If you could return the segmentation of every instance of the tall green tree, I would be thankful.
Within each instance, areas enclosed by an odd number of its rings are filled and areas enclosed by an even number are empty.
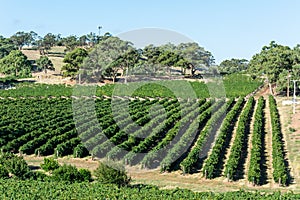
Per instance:
[[[163,71],[163,67],[159,61],[159,57],[161,56],[163,50],[162,49],[162,48],[155,46],[151,44],[143,48],[142,54],[143,62],[139,65],[143,66],[143,72],[145,73],[156,74],[159,72]]]
[[[293,64],[295,65],[300,64],[300,44],[297,44],[293,49]]]
[[[119,61],[120,57],[124,55],[133,49],[132,45],[133,44],[127,41],[124,41],[117,37],[110,36],[106,39],[100,41],[98,45],[93,49],[89,55],[89,59],[86,59],[84,63],[84,67],[88,72],[91,79],[92,76],[99,80],[103,79],[104,77],[108,77],[112,78],[113,82],[115,81],[118,71],[124,68],[124,63]]]
[[[191,70],[191,74],[194,75],[197,69],[197,68],[206,67],[208,68],[209,67],[213,64],[214,64],[215,60],[211,52],[210,52],[206,50],[197,43],[193,42],[194,43],[182,43],[177,46],[176,49],[180,56],[181,55],[188,63],[188,68],[192,69]]]
[[[45,74],[47,73],[47,69],[52,70],[54,70],[53,64],[51,60],[46,56],[41,56],[37,61],[36,59],[36,64],[38,67],[38,69],[43,70]]]
[[[268,81],[270,89],[271,94],[273,94],[272,84],[276,84],[276,83],[279,78],[281,73],[285,71],[285,70],[290,71],[292,68],[294,60],[293,58],[294,54],[291,48],[290,47],[277,44],[275,41],[271,41],[271,42],[268,46],[264,46],[261,51],[260,53],[254,55],[250,61],[249,64],[249,71],[253,74],[257,76],[265,75]]]
[[[247,70],[249,61],[245,59],[237,59],[233,58],[229,60],[225,60],[221,62],[218,68],[221,73],[226,73],[230,74],[232,73],[241,72]]]
[[[82,46],[82,47],[87,45],[88,37],[85,35],[83,35],[79,37],[79,45]]]
[[[0,59],[4,57],[9,54],[12,50],[16,50],[15,46],[11,40],[7,38],[5,38],[2,36],[0,36]]]
[[[72,35],[67,37],[66,37],[62,39],[62,41],[65,47],[66,47],[66,51],[71,51],[75,49],[75,48],[79,46],[79,41],[77,37],[78,36]]]
[[[52,47],[56,44],[56,40],[57,36],[52,33],[50,33],[46,34],[43,38],[43,46],[48,50],[52,48],[50,47]]]
[[[71,76],[73,79],[78,73],[79,69],[82,64],[84,60],[88,55],[88,53],[85,49],[79,48],[77,48],[72,51],[68,53],[67,53],[63,60],[64,63],[67,63],[62,67],[63,75],[66,76]]]
[[[60,37],[60,35],[56,35],[52,33],[48,33],[43,37],[38,36],[34,43],[34,46],[37,47],[40,53],[40,55],[44,55],[48,54],[48,52],[52,47],[58,43],[58,37]]]
[[[123,71],[123,77],[125,77],[125,83],[127,83],[127,79],[128,75],[130,75],[133,68],[134,68],[141,58],[141,51],[140,51],[136,49],[132,48],[132,49],[128,51],[122,55],[117,58],[115,62],[113,62],[113,65],[120,66],[120,67]]]
[[[178,54],[172,51],[167,50],[162,52],[161,53],[158,58],[158,62],[164,66],[166,67],[166,71],[170,76],[171,72],[170,69],[171,67],[180,66],[179,61],[181,61],[182,57]]]
[[[295,88],[294,87],[293,83],[291,83],[291,80],[299,80],[300,78],[300,65],[298,64],[294,64],[290,70],[288,70],[284,69],[279,75],[278,79],[276,81],[276,86],[277,84],[276,91],[280,94],[284,94],[288,92],[290,92],[293,90],[288,90],[291,89]],[[287,88],[289,87],[289,89]]]
[[[11,36],[10,38],[13,42],[18,48],[20,50],[22,50],[23,46],[26,45],[31,45],[35,40],[37,36],[37,34],[36,33],[32,31],[27,33],[28,32],[19,31],[21,32],[18,32]]]
[[[27,58],[21,51],[17,50],[13,50],[6,56],[0,60],[0,72],[4,74],[9,76],[13,76],[21,78],[30,77],[31,75],[31,68],[32,68],[31,64],[28,60]]]

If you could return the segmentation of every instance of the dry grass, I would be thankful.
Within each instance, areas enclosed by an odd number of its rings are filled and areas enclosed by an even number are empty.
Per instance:
[[[292,109],[292,105],[282,105],[282,100],[285,100],[285,98],[277,98],[278,104],[278,108],[280,113],[280,117],[282,126],[282,130],[284,135],[284,139],[287,151],[287,157],[288,157],[291,170],[291,174],[298,189],[300,190],[300,136],[300,105],[296,105],[296,112],[294,115]],[[291,127],[297,131],[290,131]]]
[[[59,57],[51,56],[49,56],[49,58],[52,62],[54,66],[55,70],[56,73],[60,73],[61,69],[63,65],[63,58]],[[22,50],[23,53],[27,56],[29,60],[36,60],[40,58],[40,54],[38,50]],[[51,48],[50,52],[57,53],[64,53],[64,51],[65,47],[60,47],[56,46]]]
[[[26,55],[29,60],[36,60],[40,58],[40,56],[39,51],[35,50],[22,50],[22,53]]]
[[[271,192],[279,190],[283,192],[293,191],[294,192],[300,192],[299,188],[295,188],[294,186],[287,187],[285,188],[275,185],[271,188],[267,185],[256,187],[258,186],[253,186],[244,180],[242,180],[235,182],[228,182],[225,177],[221,177],[211,180],[203,178],[201,174],[198,173],[189,175],[184,175],[179,171],[168,173],[160,173],[159,169],[150,170],[142,169],[138,166],[131,167],[127,166],[126,169],[129,176],[133,179],[132,184],[145,184],[156,185],[161,188],[166,189],[181,188],[188,189],[199,192],[223,192],[243,190],[256,191],[258,190],[264,192]],[[81,159],[77,158],[73,158],[70,156],[59,158],[58,160],[60,164],[70,164],[75,166],[79,168],[84,168],[88,169],[92,171],[96,169],[98,165],[98,161],[92,161],[90,157],[85,158]],[[36,157],[32,155],[24,157],[29,165],[38,167],[43,161],[43,157]]]
[[[60,73],[61,71],[62,66],[64,65],[63,60],[63,58],[59,57],[49,57],[49,58],[52,62],[54,66],[55,70],[55,72]]]

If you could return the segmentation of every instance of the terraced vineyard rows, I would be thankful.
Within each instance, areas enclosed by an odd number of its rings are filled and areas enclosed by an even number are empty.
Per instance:
[[[264,108],[265,100],[262,96],[258,101],[251,97],[247,99],[243,98],[222,100],[205,99],[185,100],[178,100],[170,98],[141,99],[116,98],[112,99],[96,98],[35,98],[1,99],[0,143],[2,151],[11,151],[15,153],[32,154],[39,156],[45,156],[50,155],[63,156],[72,154],[78,157],[84,157],[90,153],[99,158],[105,157],[116,160],[121,160],[129,165],[140,165],[144,168],[155,168],[160,167],[160,171],[168,171],[181,170],[185,173],[201,173],[206,178],[212,179],[223,175],[230,180],[235,181],[243,178],[242,174],[246,173],[248,181],[257,185],[264,184],[262,169],[263,146],[265,115]],[[273,177],[274,181],[282,185],[288,185],[290,179],[288,171],[288,163],[285,156],[279,117],[275,99],[271,96],[269,100],[272,126],[273,150],[272,154],[274,171]],[[250,168],[246,170],[240,166],[245,166],[246,156],[250,157]],[[247,143],[248,134],[252,139],[252,144]],[[254,120],[253,131],[250,131],[250,123]],[[247,145],[252,145],[251,152],[247,152]],[[227,151],[229,153],[228,159],[224,159]],[[236,125],[236,134],[232,133]],[[253,108],[257,102],[257,108]],[[231,147],[229,141],[233,141]],[[76,105],[79,109],[74,109]]]

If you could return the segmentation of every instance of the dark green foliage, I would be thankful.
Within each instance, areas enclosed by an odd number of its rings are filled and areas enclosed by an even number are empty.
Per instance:
[[[229,144],[232,134],[233,129],[239,115],[241,109],[244,104],[244,98],[240,98],[237,102],[233,107],[227,114],[221,125],[220,129],[211,153],[205,163],[203,167],[203,173],[205,177],[210,179],[219,176],[222,167],[222,163],[225,156],[226,149],[228,148]]]
[[[31,68],[32,68],[30,63],[26,56],[20,51],[18,50],[12,50],[8,55],[1,59],[0,60],[0,72],[6,75],[7,76],[12,76],[20,78],[26,78],[31,77]]]
[[[126,174],[124,166],[120,165],[116,163],[111,162],[107,162],[105,163],[99,163],[99,164],[98,168],[94,171],[94,175],[95,175],[97,181],[104,184],[116,184],[119,186],[124,186],[129,184],[131,180]]]
[[[0,164],[0,179],[7,178],[9,177],[9,173],[5,166]]]
[[[83,183],[67,184],[63,182],[44,182],[28,180],[29,181],[4,180],[0,180],[0,193],[2,199],[123,199],[146,200],[144,199],[163,200],[170,199],[175,200],[179,199],[192,200],[200,199],[207,200],[250,200],[275,200],[300,199],[300,195],[292,192],[277,192],[245,191],[243,190],[231,192],[223,192],[219,193],[215,192],[195,192],[185,189],[162,189],[156,186],[144,185],[138,184],[134,186],[124,187],[119,188],[114,185],[106,185],[99,183],[94,183],[92,184],[84,182]]]
[[[82,182],[83,181],[90,182],[94,179],[92,179],[91,171],[90,171],[86,169],[79,169],[78,171],[81,177]]]
[[[201,132],[194,146],[191,150],[188,155],[180,164],[181,169],[186,173],[192,173],[195,169],[197,164],[201,163],[203,162],[203,158],[200,159],[200,154],[202,153],[203,149],[204,148],[209,137],[216,132],[219,127],[220,122],[225,115],[226,111],[233,103],[233,99],[230,100],[230,101],[225,104],[224,102],[219,102],[214,104],[213,107],[204,112],[203,114],[209,110],[208,114],[210,118],[205,125],[201,131]],[[222,105],[221,107],[219,106]],[[220,107],[219,109],[217,108]]]
[[[29,170],[28,164],[26,162],[22,157],[17,157],[17,156],[12,159],[8,160],[6,164],[8,171],[18,178],[23,179],[25,178],[25,175]]]
[[[29,171],[24,175],[24,179],[33,180],[42,181],[46,181],[51,179],[44,173],[40,171]]]
[[[73,151],[73,155],[74,157],[83,158],[89,155],[89,151],[87,149],[83,144],[80,144],[76,146]]]
[[[0,160],[0,164],[10,173],[15,177],[21,179],[26,179],[25,174],[29,172],[30,170],[27,163],[26,162],[23,158],[24,157],[19,157],[13,154],[7,153],[5,153],[1,155]]]
[[[88,52],[84,49],[80,48],[77,48],[70,52],[65,55],[63,62],[66,63],[62,68],[64,77],[65,76],[68,76],[75,77],[75,76],[78,72],[79,69],[82,64],[84,59],[88,56]]]
[[[52,171],[60,167],[59,163],[58,162],[58,161],[53,158],[44,158],[44,163],[41,164],[41,168],[45,171],[48,172],[48,171]]]
[[[263,97],[260,97],[258,101],[257,106],[255,113],[254,120],[254,124],[252,136],[252,144],[250,162],[248,174],[248,181],[252,183],[253,184],[258,185],[262,184],[263,163],[262,159],[264,152],[263,140],[264,138],[265,133],[264,128],[264,115],[265,101]]]
[[[249,70],[254,74],[259,76],[263,73],[267,76],[268,80],[272,83],[275,83],[278,79],[280,74],[285,70],[289,70],[293,64],[293,52],[291,48],[287,46],[285,46],[278,44],[274,41],[271,41],[269,45],[268,46],[264,46],[259,54],[255,54],[250,61],[249,66]]]
[[[252,112],[254,108],[255,102],[254,97],[250,97],[250,98],[247,103],[240,116],[238,126],[236,132],[236,136],[233,143],[228,161],[227,161],[225,169],[225,175],[228,179],[233,180],[237,179],[238,177],[238,172],[240,171],[239,167],[241,166],[243,158],[246,156],[247,146],[247,135],[250,131],[249,127],[250,125],[249,121],[251,120]]]
[[[82,170],[80,171],[75,167],[71,165],[68,165],[64,164],[64,165],[56,169],[52,172],[52,179],[55,181],[63,181],[71,183],[78,182],[86,181],[90,181],[91,179],[90,173],[88,173],[88,170]]]
[[[285,186],[289,183],[289,175],[287,165],[287,163],[285,159],[283,136],[281,129],[281,125],[280,118],[275,98],[273,96],[269,96],[270,113],[271,117],[272,131],[272,148],[273,163],[272,161],[273,169],[273,178],[275,182]]]
[[[220,72],[220,73],[229,74],[246,71],[248,67],[248,60],[244,59],[237,59],[233,58],[230,60],[225,60],[221,62],[219,67],[218,68]]]
[[[72,154],[74,152],[74,148],[78,145],[79,145],[81,141],[80,138],[75,137],[75,138],[70,139],[65,142],[62,143],[58,145],[57,144],[56,151],[58,151],[58,157],[59,156],[61,157]],[[56,156],[57,154],[57,153],[55,154]]]
[[[55,70],[55,67],[54,69],[53,64],[51,60],[46,56],[42,56],[37,60],[36,61],[37,69],[41,71],[42,70],[44,70],[45,73],[47,73],[47,69],[51,70]]]
[[[16,50],[15,46],[10,39],[6,38],[5,38],[2,36],[0,36],[0,59],[4,57],[9,54],[12,50]]]

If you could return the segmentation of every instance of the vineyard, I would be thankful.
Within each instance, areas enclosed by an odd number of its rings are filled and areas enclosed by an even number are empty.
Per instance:
[[[284,146],[276,100],[271,96],[267,99],[261,97],[257,100],[253,97],[247,98],[237,96],[225,99],[204,98],[188,99],[176,99],[171,96],[155,98],[155,96],[139,98],[97,96],[84,98],[71,96],[71,88],[66,89],[62,86],[49,86],[43,85],[30,96],[28,92],[17,98],[14,94],[21,91],[22,87],[16,90],[5,91],[7,95],[11,91],[12,97],[5,96],[0,101],[1,111],[0,134],[0,141],[1,151],[40,156],[54,155],[60,157],[70,155],[81,158],[90,155],[95,158],[106,158],[112,160],[121,161],[127,165],[132,165],[147,169],[155,169],[159,168],[161,172],[168,172],[180,170],[184,174],[202,174],[203,178],[212,179],[223,177],[230,181],[235,181],[246,179],[253,185],[266,185],[267,176],[272,178],[277,185],[285,186],[290,184],[291,178],[289,173],[287,157],[284,150]],[[272,174],[266,174],[265,165],[265,146],[266,102],[269,106],[272,123]],[[47,89],[51,91],[48,95],[37,96],[45,93]],[[247,146],[251,146],[251,152],[247,151]],[[142,93],[146,88],[142,88],[139,92]],[[150,94],[146,90],[145,94]],[[64,96],[59,96],[64,92]]]
[[[277,187],[290,186],[293,182],[282,130],[282,126],[276,100],[273,96],[257,97],[250,95],[260,86],[261,82],[253,82],[249,77],[237,76],[230,76],[223,79],[223,84],[196,82],[189,82],[180,80],[107,85],[101,87],[53,85],[22,83],[15,83],[15,89],[5,90],[0,90],[0,112],[1,116],[0,127],[0,147],[2,152],[10,152],[38,159],[47,156],[53,156],[60,159],[74,157],[83,161],[88,159],[95,160],[107,159],[123,163],[129,168],[151,171],[154,170],[158,173],[175,172],[187,177],[196,175],[197,179],[208,181],[226,180],[229,184],[242,184],[248,187],[256,186],[262,188],[271,183]],[[124,198],[128,195],[149,196],[166,199],[166,196],[191,199],[206,198],[236,198],[240,196],[258,198],[281,198],[285,196],[276,193],[264,196],[258,193],[235,192],[222,194],[214,193],[196,193],[186,190],[162,191],[150,186],[134,186],[122,189],[111,186],[83,183],[73,184],[69,186],[59,183],[54,186],[49,183],[43,183],[35,194],[30,194],[30,197],[52,196],[62,198],[61,194],[56,194],[55,190],[65,190],[64,194],[71,198],[73,191],[80,191],[84,188],[81,195],[85,196],[88,191],[99,189],[103,192],[95,193],[98,197],[108,197]],[[28,182],[3,180],[6,186],[0,187],[4,198],[11,195],[17,198],[24,197],[28,194],[22,192],[25,186],[36,192],[38,182]],[[4,189],[7,187],[19,187],[19,193]],[[270,137],[272,141],[267,149],[266,137]],[[196,95],[192,95],[187,92],[190,87]],[[52,193],[47,193],[49,187],[55,187]],[[221,95],[223,86],[227,96]],[[267,155],[271,155],[271,161],[267,163]],[[267,164],[271,169],[267,171]],[[123,196],[119,196],[121,189]],[[128,95],[132,89],[131,96]]]
[[[201,98],[218,97],[218,93],[222,93],[221,89],[224,88],[227,97],[245,96],[252,92],[262,85],[262,80],[253,80],[249,77],[245,75],[230,75],[221,79],[221,84],[216,88],[213,81],[206,84],[198,81],[189,82],[185,80],[173,80],[141,82],[133,82],[126,84],[107,84],[103,86],[91,87],[95,90],[93,95],[100,97],[105,96],[122,96],[127,95],[126,91],[132,88],[137,88],[131,96],[135,97],[170,98],[174,98],[177,96],[168,88],[174,88],[176,85],[176,90],[180,92],[179,96],[186,96],[184,90],[188,84],[189,85],[197,98]],[[0,90],[0,97],[10,98],[31,97],[68,97],[75,95],[73,91],[74,87],[61,84],[52,85],[46,84],[18,83],[12,83],[12,85],[16,89],[8,90]],[[88,90],[88,87],[84,87],[84,90]]]
[[[14,181],[0,180],[0,198],[5,199],[81,199],[105,199],[163,199],[161,200],[170,199],[234,199],[238,200],[251,199],[277,200],[282,199],[300,199],[299,194],[287,193],[283,194],[279,192],[268,194],[262,194],[258,192],[248,192],[242,191],[222,193],[217,193],[207,192],[199,193],[188,190],[182,189],[162,190],[157,187],[151,186],[135,185],[135,186],[119,188],[114,185],[105,185],[97,183],[94,184],[86,183],[66,184],[62,182],[50,182],[28,181]]]
[[[94,1],[90,4],[80,1],[70,3],[47,1],[37,3],[29,1],[2,1],[2,30],[0,34],[0,199],[110,199],[153,199],[157,200],[196,199],[219,200],[223,199],[238,200],[254,199],[281,200],[300,199],[300,43],[296,34],[300,31],[299,21],[295,16],[300,5],[300,0],[287,3],[281,1],[275,2],[197,1],[187,2],[123,1]]]

